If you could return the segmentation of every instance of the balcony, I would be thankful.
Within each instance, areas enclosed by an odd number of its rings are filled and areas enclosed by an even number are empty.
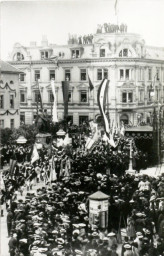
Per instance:
[[[142,106],[145,105],[145,102],[141,101],[143,102],[138,102],[138,106]]]
[[[128,103],[119,102],[118,104],[117,102],[117,107],[120,108],[118,107],[125,109],[123,108],[128,109],[132,109],[137,106],[137,103],[136,102]]]

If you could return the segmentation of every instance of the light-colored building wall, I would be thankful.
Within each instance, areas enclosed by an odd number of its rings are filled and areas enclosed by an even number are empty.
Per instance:
[[[1,73],[0,89],[1,105],[2,103],[0,110],[0,124],[1,128],[18,128],[20,125],[20,107],[19,96],[20,98],[19,91],[19,73],[10,73],[3,71]]]
[[[88,116],[88,119],[92,119],[100,115],[97,100],[97,91],[102,79],[98,79],[98,70],[108,71],[108,78],[110,81],[108,91],[107,111],[111,122],[119,125],[121,120],[136,125],[140,115],[140,120],[146,121],[153,111],[153,107],[158,105],[156,103],[164,104],[164,48],[146,46],[145,42],[141,36],[137,34],[122,33],[118,34],[112,33],[104,33],[100,34],[95,34],[93,40],[93,44],[71,44],[60,46],[53,44],[49,44],[46,38],[44,37],[40,46],[37,46],[35,42],[31,43],[29,47],[21,46],[19,43],[15,44],[10,60],[13,65],[26,73],[24,81],[20,81],[20,91],[25,93],[25,101],[20,103],[20,110],[25,116],[25,124],[31,124],[36,114],[35,92],[38,88],[35,78],[35,71],[40,71],[40,86],[44,108],[48,109],[48,114],[51,115],[52,103],[50,103],[50,94],[51,90],[50,79],[50,70],[55,70],[55,80],[58,114],[59,119],[63,119],[63,99],[61,81],[65,80],[65,74],[66,70],[70,70],[71,77],[70,82],[71,101],[69,103],[69,116],[72,116],[74,124],[79,124],[80,116]],[[80,96],[82,91],[86,91],[87,95],[87,102],[80,102]],[[94,90],[89,92],[88,73],[94,85]],[[86,80],[81,80],[81,70],[86,68]],[[155,97],[150,99],[150,90],[153,85],[155,92]],[[48,57],[53,59],[41,58],[42,52],[48,52]],[[23,60],[18,60],[15,59],[18,52],[23,55]],[[73,56],[72,51],[79,51],[79,55],[77,58]],[[99,56],[102,49],[105,51],[104,57]],[[58,66],[53,57],[58,56]],[[124,53],[124,49],[127,49],[128,55]],[[151,69],[151,78],[149,71]]]

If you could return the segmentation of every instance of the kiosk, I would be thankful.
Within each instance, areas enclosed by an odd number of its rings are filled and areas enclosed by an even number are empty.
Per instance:
[[[97,192],[89,196],[89,223],[92,225],[96,225],[99,227],[103,228],[107,228],[108,226],[108,207],[109,205],[108,200],[109,196],[105,194],[100,191],[97,191]]]

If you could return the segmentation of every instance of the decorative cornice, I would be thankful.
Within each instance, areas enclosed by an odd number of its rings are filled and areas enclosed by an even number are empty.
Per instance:
[[[58,62],[59,68],[61,64],[66,64],[83,63],[96,63],[101,62],[99,63],[116,62],[131,62],[140,63],[138,62],[145,63],[157,63],[164,64],[164,60],[140,58],[102,58],[85,58],[87,59],[82,58],[80,59],[69,59],[59,60]],[[39,60],[36,60],[32,61],[10,61],[9,63],[13,65],[27,65],[40,64],[45,65],[50,64],[56,67],[57,66],[56,63],[52,63],[51,61]]]

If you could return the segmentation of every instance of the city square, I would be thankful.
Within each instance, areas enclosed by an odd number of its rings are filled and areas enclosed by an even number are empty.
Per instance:
[[[162,19],[163,2],[144,0],[142,10],[138,1],[118,0],[97,0],[94,5],[90,0],[63,1],[2,2],[2,18],[0,98],[0,142],[1,150],[0,183],[1,212],[0,251],[2,256],[80,256],[164,256],[164,50],[159,25]],[[10,43],[11,23],[15,29]],[[145,16],[152,32],[146,30]],[[136,13],[140,13],[140,21]],[[153,10],[158,10],[158,16]],[[157,27],[155,32],[152,26]],[[149,9],[143,8],[150,5]],[[86,14],[85,21],[83,15]]]

